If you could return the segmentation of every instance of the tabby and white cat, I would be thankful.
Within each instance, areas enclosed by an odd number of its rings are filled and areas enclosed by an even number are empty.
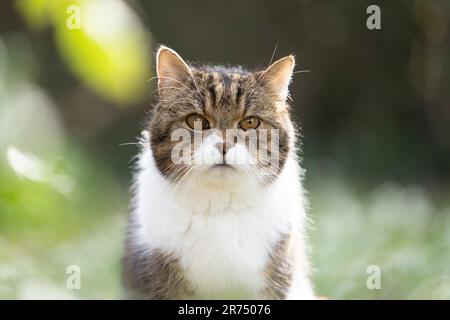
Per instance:
[[[251,72],[238,68],[188,65],[175,51],[163,46],[157,51],[158,100],[141,142],[142,146],[135,179],[133,209],[130,218],[124,258],[124,281],[127,298],[162,299],[313,299],[314,295],[309,278],[305,236],[306,202],[301,182],[302,173],[296,155],[296,134],[286,101],[295,63],[294,56],[288,56],[275,62],[263,71]],[[268,159],[251,152],[243,140],[251,132],[264,131],[277,132],[277,144],[268,144],[258,140],[257,149],[265,148],[266,155],[277,154],[277,166],[269,166],[264,161]],[[189,139],[187,149],[189,162],[174,162],[174,149],[180,142],[172,136],[176,130],[183,130],[201,138],[199,143],[191,145],[195,138]],[[220,134],[231,131],[244,137],[241,141],[235,137],[230,141]],[[269,136],[268,141],[275,141],[275,136]]]

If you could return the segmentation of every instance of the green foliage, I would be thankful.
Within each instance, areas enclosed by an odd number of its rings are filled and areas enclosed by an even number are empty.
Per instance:
[[[55,41],[61,56],[69,68],[81,81],[104,97],[120,104],[134,102],[143,96],[147,81],[150,77],[151,50],[149,46],[150,40],[150,35],[127,6],[120,1],[96,0],[65,1],[43,0],[18,0],[17,7],[32,29],[41,29],[49,24],[53,28]],[[79,11],[70,11],[71,6],[79,9]]]
[[[53,173],[69,175],[74,182],[73,189],[68,192],[57,188],[48,181],[35,181],[16,175],[11,167],[11,163],[0,161],[0,235],[0,298],[113,298],[118,297],[120,288],[119,265],[122,244],[123,224],[127,210],[127,192],[99,161],[80,152],[76,146],[71,146],[70,152],[64,155],[64,159],[51,166]],[[72,292],[65,288],[66,268],[70,265],[79,265],[82,271],[83,286],[80,292]]]

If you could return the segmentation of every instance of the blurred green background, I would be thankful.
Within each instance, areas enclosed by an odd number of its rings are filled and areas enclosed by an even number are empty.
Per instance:
[[[373,31],[366,29],[366,9],[373,1],[265,1],[83,0],[19,0],[0,2],[0,299],[46,298],[91,299],[112,299],[120,297],[120,258],[128,207],[131,170],[137,149],[133,143],[144,124],[155,87],[153,61],[156,45],[162,43],[175,49],[188,60],[225,64],[241,64],[251,68],[266,67],[276,46],[275,58],[294,52],[297,58],[297,70],[312,70],[307,73],[297,73],[291,86],[295,116],[302,128],[304,160],[313,224],[310,232],[315,285],[318,293],[334,299],[450,299],[450,51],[449,36],[450,2],[434,0],[375,1],[381,8],[382,29]],[[78,265],[81,269],[81,290],[66,289],[68,265]],[[381,289],[369,290],[366,285],[370,264],[381,268]],[[76,16],[79,7],[81,20],[79,29]]]

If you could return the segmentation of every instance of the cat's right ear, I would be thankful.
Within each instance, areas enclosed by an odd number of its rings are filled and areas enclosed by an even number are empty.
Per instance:
[[[173,50],[165,46],[161,46],[157,51],[156,60],[156,68],[158,80],[158,86],[160,94],[164,94],[164,92],[176,87],[183,86],[186,79],[193,76],[191,70],[185,61]]]
[[[278,60],[270,65],[263,73],[263,80],[265,83],[264,87],[272,93],[282,101],[284,102],[288,96],[289,92],[288,88],[291,81],[295,64],[295,59],[293,55],[290,55],[285,57]]]

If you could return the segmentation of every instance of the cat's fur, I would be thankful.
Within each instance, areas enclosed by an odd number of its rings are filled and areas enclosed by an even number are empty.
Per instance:
[[[143,138],[135,181],[133,208],[130,220],[124,260],[124,280],[127,298],[166,299],[209,299],[226,298],[261,299],[310,299],[314,297],[308,274],[305,234],[305,199],[301,181],[301,172],[296,155],[296,136],[286,100],[294,66],[293,55],[279,60],[261,72],[250,72],[237,68],[209,67],[195,67],[187,65],[177,53],[163,46],[157,53],[157,70],[159,81],[159,99]],[[178,128],[187,128],[185,117],[194,112],[200,114],[209,120],[211,127],[221,130],[235,128],[240,120],[248,116],[255,116],[262,121],[259,128],[279,129],[279,164],[274,171],[262,167],[247,165],[230,168],[208,165],[174,165],[170,153],[176,142],[171,141],[171,133]],[[207,130],[203,130],[204,141],[193,153],[204,151],[213,163],[223,156],[217,146],[218,138]],[[245,148],[237,144],[230,147],[225,156],[251,157]]]

